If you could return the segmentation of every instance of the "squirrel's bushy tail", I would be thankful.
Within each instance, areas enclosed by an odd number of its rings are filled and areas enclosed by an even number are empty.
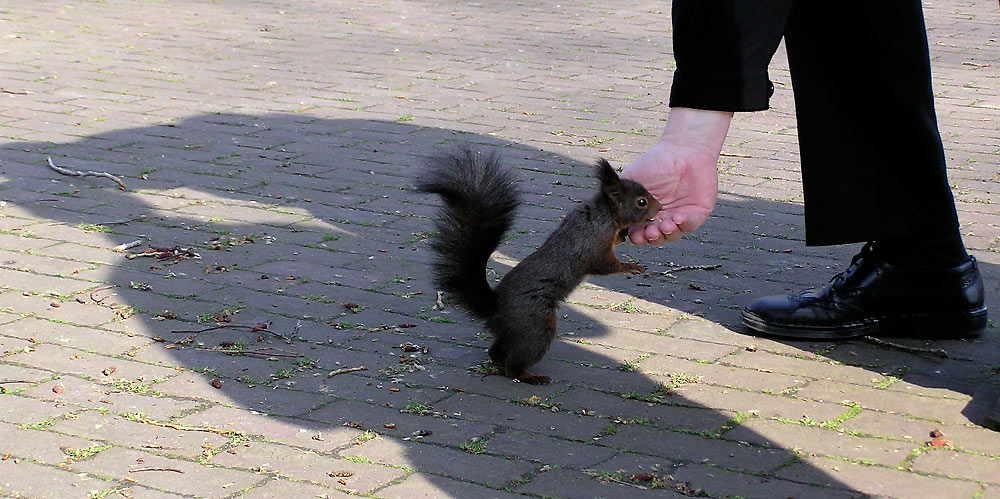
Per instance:
[[[489,258],[513,223],[514,213],[519,202],[519,192],[515,184],[516,178],[511,170],[502,166],[499,156],[494,153],[482,154],[465,145],[433,158],[418,185],[419,190],[440,195],[444,202],[436,226],[439,235],[432,241],[432,247],[438,257],[434,265],[435,282],[472,314],[484,319],[492,315],[496,307],[496,297],[486,277],[486,267]]]

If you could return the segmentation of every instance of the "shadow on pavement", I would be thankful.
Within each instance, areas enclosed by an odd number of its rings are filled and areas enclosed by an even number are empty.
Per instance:
[[[30,253],[4,252],[2,266],[47,276],[55,287],[87,281],[53,309],[51,296],[25,296],[16,282],[0,294],[1,306],[36,314],[0,327],[5,336],[38,340],[36,349],[4,360],[44,368],[46,358],[84,350],[85,363],[53,369],[103,384],[102,393],[121,393],[124,407],[135,385],[165,394],[163,404],[182,408],[181,424],[240,429],[276,442],[324,452],[367,441],[366,430],[393,437],[350,447],[339,454],[403,465],[495,487],[520,486],[516,478],[536,477],[519,491],[531,491],[534,483],[585,478],[579,470],[607,474],[608,494],[629,494],[632,474],[652,473],[716,495],[853,496],[856,490],[838,480],[831,466],[897,465],[923,443],[935,416],[972,436],[980,433],[962,424],[981,422],[983,403],[996,393],[999,359],[996,328],[976,341],[897,342],[917,347],[946,349],[948,359],[855,341],[841,344],[779,342],[737,334],[740,308],[753,297],[819,284],[850,259],[851,248],[804,248],[798,206],[723,195],[716,214],[699,233],[666,248],[619,247],[618,254],[649,266],[647,276],[592,278],[572,296],[560,325],[561,338],[536,370],[555,379],[546,388],[516,384],[498,376],[484,376],[488,336],[460,312],[435,310],[436,291],[429,282],[429,237],[437,201],[412,189],[416,166],[439,145],[460,140],[500,149],[509,164],[518,166],[527,203],[492,267],[500,275],[542,242],[567,207],[591,194],[590,164],[491,137],[393,122],[315,119],[305,115],[198,115],[177,123],[98,134],[70,143],[8,143],[2,146],[0,197],[9,203],[0,213],[35,224],[6,232],[38,238]],[[46,155],[64,167],[120,174],[131,190],[122,192],[104,179],[61,177],[43,165]],[[126,258],[110,248],[141,239],[134,256],[150,247],[179,250],[170,256]],[[993,311],[997,309],[997,266],[984,264]],[[442,479],[438,489],[456,496],[470,493],[470,484]],[[101,375],[106,362],[94,354],[115,356],[119,375]],[[853,430],[818,438],[811,425]],[[25,394],[52,399],[49,383]],[[238,467],[238,459],[222,454],[214,462]],[[202,400],[221,403],[196,413]],[[866,409],[855,418],[851,412],[854,401]],[[919,406],[940,401],[942,411]],[[365,371],[329,373],[364,365]],[[487,453],[472,454],[479,439]],[[824,455],[855,459],[848,465]],[[557,467],[539,474],[542,463]]]

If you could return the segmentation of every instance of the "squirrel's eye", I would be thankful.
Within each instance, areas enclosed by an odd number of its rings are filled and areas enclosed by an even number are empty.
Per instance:
[[[641,198],[637,198],[636,202],[637,206],[641,208],[645,208],[647,205],[647,200],[643,197],[639,197]]]

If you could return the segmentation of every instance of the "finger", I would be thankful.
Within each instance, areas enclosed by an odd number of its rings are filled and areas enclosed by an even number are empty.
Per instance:
[[[631,242],[635,245],[640,246],[647,244],[647,240],[644,233],[645,227],[644,225],[634,225],[629,228],[629,238]]]
[[[648,243],[654,241],[661,239],[665,235],[662,231],[659,225],[655,224],[649,224],[645,227],[644,234],[645,237]]]
[[[675,233],[681,232],[681,229],[673,221],[671,217],[667,217],[662,220],[656,225],[658,231],[665,236],[669,236]]]
[[[683,232],[692,232],[700,226],[702,223],[693,218],[683,214],[675,214],[670,218],[678,227]]]

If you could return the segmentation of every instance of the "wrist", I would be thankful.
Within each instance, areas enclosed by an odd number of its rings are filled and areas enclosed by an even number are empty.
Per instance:
[[[689,147],[704,153],[712,154],[717,157],[720,153],[733,117],[733,112],[694,109],[692,108],[675,107],[670,110],[666,125],[659,141],[675,146]]]

